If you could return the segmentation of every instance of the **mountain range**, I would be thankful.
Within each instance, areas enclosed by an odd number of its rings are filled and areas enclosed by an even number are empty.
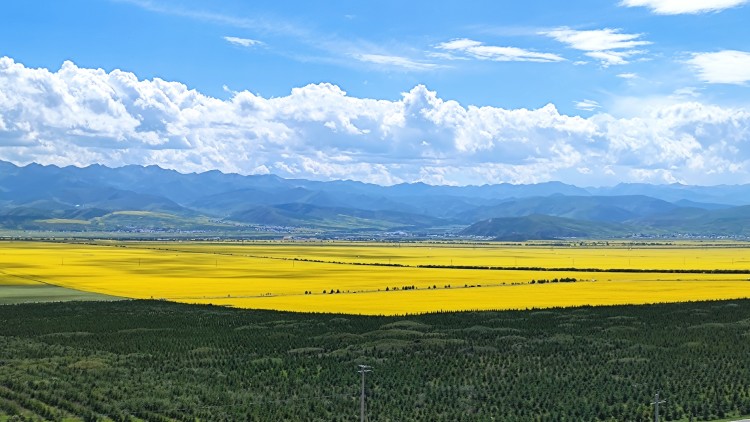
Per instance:
[[[622,184],[609,187],[579,187],[558,182],[521,185],[505,184],[474,186],[437,186],[420,183],[408,183],[384,186],[353,181],[320,181],[281,178],[273,175],[237,175],[213,171],[185,174],[155,166],[127,166],[116,168],[94,165],[83,168],[33,164],[20,166],[0,161],[0,228],[19,230],[191,230],[233,232],[264,227],[311,230],[317,233],[399,232],[444,234],[513,240],[571,237],[582,238],[606,238],[638,236],[750,236],[750,185],[693,186],[681,185]]]

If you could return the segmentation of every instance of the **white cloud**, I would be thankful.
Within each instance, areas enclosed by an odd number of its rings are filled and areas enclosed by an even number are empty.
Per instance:
[[[574,49],[585,51],[585,55],[599,60],[604,66],[628,64],[628,57],[641,54],[645,52],[635,49],[652,43],[641,39],[643,34],[623,34],[620,29],[576,30],[566,27],[562,27],[553,30],[540,32],[540,34],[550,37]]]
[[[634,73],[621,73],[616,75],[617,77],[625,79],[634,79],[638,78],[638,75]]]
[[[263,18],[253,18],[221,13],[213,12],[208,9],[194,9],[184,5],[180,5],[175,2],[143,0],[114,0],[116,1],[130,4],[150,12],[162,14],[220,25],[227,26],[255,31],[259,31],[269,34],[277,34],[291,36],[303,37],[309,34],[305,29],[285,21],[276,19],[270,20]]]
[[[588,111],[592,111],[596,109],[601,107],[599,103],[598,102],[593,100],[585,99],[586,100],[576,102],[575,107],[580,110]]]
[[[575,30],[568,28],[560,28],[550,31],[544,32],[541,34],[549,36],[576,49],[586,51],[603,51],[623,49],[629,49],[650,44],[650,42],[642,40],[638,40],[643,34],[622,34],[619,29],[584,30]]]
[[[264,43],[260,41],[252,39],[242,38],[230,36],[226,36],[222,38],[232,44],[244,47],[251,47],[263,45]]]
[[[353,57],[360,61],[390,67],[394,67],[412,71],[422,71],[434,69],[440,66],[436,65],[438,64],[416,61],[401,56],[374,54],[355,54]]]
[[[545,53],[532,51],[514,47],[485,45],[481,42],[463,38],[441,43],[435,46],[435,48],[457,54],[464,54],[470,57],[482,60],[503,61],[519,61],[542,62],[558,62],[566,60],[562,57],[552,53]]]
[[[459,60],[470,60],[470,58],[463,56],[459,56],[452,54],[444,52],[426,52],[427,56],[437,59],[444,60],[452,60],[450,61]]]
[[[750,182],[750,111],[702,104],[693,99],[675,98],[653,107],[640,107],[641,113],[625,119],[601,111],[588,118],[562,114],[552,103],[537,109],[507,109],[495,107],[464,106],[418,85],[395,101],[352,97],[335,85],[324,83],[295,88],[285,97],[264,98],[247,91],[232,92],[227,100],[207,96],[180,83],[161,80],[140,80],[130,72],[80,68],[67,61],[58,71],[28,68],[8,58],[0,58],[0,159],[22,164],[33,162],[62,165],[86,165],[96,163],[112,166],[131,164],[154,164],[187,172],[217,169],[227,172],[275,174],[318,179],[352,179],[386,184],[420,180],[433,183],[466,184],[559,180],[587,185],[625,181],[676,180],[701,184]],[[596,109],[595,101],[580,102]]]
[[[723,51],[704,53],[694,53],[691,59],[687,61],[697,72],[700,79],[708,83],[735,84],[744,84],[750,81],[750,53],[742,51],[730,50],[723,50]]]
[[[585,55],[598,60],[606,67],[612,65],[621,65],[628,64],[627,58],[630,54],[626,52],[606,51],[593,51],[585,53]]]
[[[725,9],[737,7],[746,4],[749,0],[623,0],[620,4],[627,7],[647,7],[657,14],[667,15],[684,14],[695,14],[711,12],[717,12]]]
[[[630,169],[630,174],[633,179],[649,183],[664,184],[684,183],[685,182],[675,177],[670,170],[662,169]]]

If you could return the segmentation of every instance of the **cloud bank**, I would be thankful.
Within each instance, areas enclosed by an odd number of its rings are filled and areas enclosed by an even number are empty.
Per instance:
[[[648,110],[638,117],[620,118],[602,112],[587,118],[562,114],[551,104],[533,110],[467,106],[440,97],[420,84],[395,101],[350,97],[339,87],[325,83],[296,88],[285,97],[265,98],[246,91],[235,92],[226,100],[207,96],[180,83],[157,79],[141,81],[131,72],[81,68],[68,61],[57,71],[28,68],[7,57],[0,59],[0,159],[22,164],[35,163],[82,166],[98,163],[113,167],[128,164],[157,165],[186,172],[216,169],[244,174],[263,173],[318,179],[352,179],[385,184],[418,181],[449,184],[524,183],[558,180],[585,185],[609,184],[623,181],[682,182],[698,184],[750,182],[750,111],[691,102],[678,102]]]

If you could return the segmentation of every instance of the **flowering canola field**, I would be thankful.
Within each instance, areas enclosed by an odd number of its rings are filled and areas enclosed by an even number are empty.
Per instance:
[[[144,242],[105,242],[86,244],[0,241],[0,285],[46,283],[79,290],[131,298],[155,298],[190,303],[210,303],[235,307],[315,312],[332,312],[386,315],[456,310],[517,309],[594,305],[633,304],[750,297],[750,274],[670,273],[665,271],[678,269],[750,271],[750,250],[737,246],[708,248],[689,243],[668,248],[519,246],[454,244],[404,244],[257,242],[250,243]],[[522,270],[423,268],[418,265],[516,267],[566,270]],[[534,284],[529,281],[555,278],[576,278],[577,282]],[[654,272],[627,272],[645,268]],[[596,269],[601,271],[575,271],[571,269]]]

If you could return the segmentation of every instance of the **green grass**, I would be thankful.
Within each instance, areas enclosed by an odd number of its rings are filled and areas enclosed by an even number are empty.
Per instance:
[[[70,289],[49,285],[0,285],[0,305],[28,303],[60,302],[69,301],[105,301],[120,300],[120,298]]]
[[[37,223],[54,224],[69,224],[86,225],[90,224],[90,221],[86,220],[75,219],[54,218],[50,219],[36,220]]]

